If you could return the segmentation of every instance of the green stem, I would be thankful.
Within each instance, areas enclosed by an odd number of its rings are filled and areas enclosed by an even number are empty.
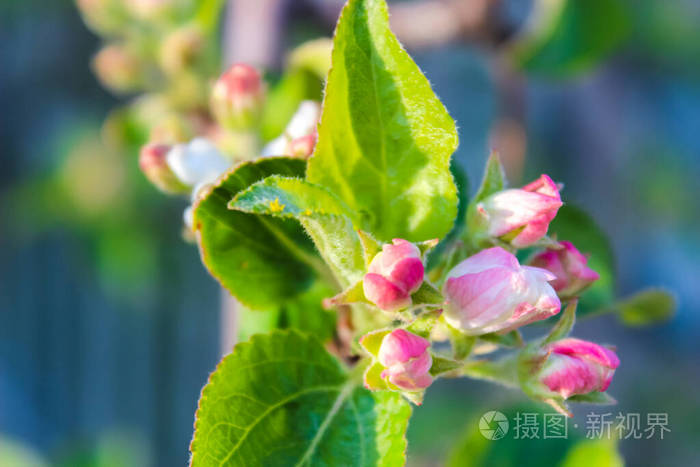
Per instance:
[[[467,362],[460,370],[461,375],[477,379],[492,381],[506,386],[515,388],[519,386],[518,382],[517,367],[517,356],[509,356],[497,361],[483,360],[478,360]]]

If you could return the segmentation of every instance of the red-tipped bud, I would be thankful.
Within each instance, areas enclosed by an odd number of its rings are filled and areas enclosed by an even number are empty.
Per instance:
[[[545,319],[560,312],[561,306],[558,296],[548,283],[554,276],[546,270],[527,266],[521,266],[514,255],[499,247],[494,247],[480,252],[462,261],[449,272],[443,290],[446,300],[444,317],[450,325],[468,335],[480,335],[495,332],[505,332],[535,321]]]
[[[385,311],[394,311],[411,306],[411,294],[418,290],[423,281],[424,271],[420,250],[414,244],[402,239],[394,239],[392,244],[384,245],[381,252],[376,255],[369,265],[368,271],[363,280],[363,289],[366,298]]]
[[[214,86],[211,101],[211,107],[214,114],[221,125],[233,129],[244,129],[249,128],[256,123],[262,109],[265,91],[265,87],[260,74],[254,67],[246,64],[235,64],[220,77]]]
[[[471,224],[483,226],[485,235],[505,241],[518,248],[522,248],[532,245],[546,235],[549,225],[562,205],[558,187],[547,174],[520,189],[508,189],[493,194],[477,204],[476,209],[472,215],[479,217]]]
[[[557,277],[551,283],[554,290],[558,292],[559,296],[566,298],[576,296],[594,282],[599,279],[599,274],[587,266],[588,259],[577,250],[573,244],[567,241],[559,242],[560,249],[550,249],[538,254],[530,261],[530,265],[548,270]]]
[[[612,380],[615,370],[619,365],[619,358],[612,350],[591,342],[573,338],[567,338],[548,345],[543,350],[548,353],[547,359],[536,377],[543,384],[551,391],[557,393],[565,399],[575,395],[581,395],[596,391],[603,392],[608,388]]]
[[[401,389],[409,391],[416,391],[426,388],[432,383],[433,379],[429,372],[432,365],[432,358],[428,350],[430,341],[402,329],[396,329],[385,336],[381,344],[377,357],[380,364],[385,367],[381,374],[382,378]]]
[[[289,140],[287,153],[293,157],[304,158],[308,158],[312,154],[315,147],[318,135],[316,131],[311,133],[311,134],[294,139],[290,141]]]
[[[141,170],[150,182],[162,191],[168,193],[188,193],[191,189],[179,180],[170,168],[167,161],[167,154],[171,151],[171,146],[163,144],[153,143],[149,143],[141,148],[139,159],[139,165]]]
[[[318,136],[317,131],[317,127],[321,111],[321,107],[319,103],[311,100],[302,101],[297,110],[288,123],[283,134],[271,141],[262,149],[262,156],[276,156],[283,155],[299,157],[307,157],[313,152]]]

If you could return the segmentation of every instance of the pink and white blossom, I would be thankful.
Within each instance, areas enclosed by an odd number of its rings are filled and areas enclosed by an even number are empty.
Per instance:
[[[562,205],[558,186],[546,175],[542,175],[539,179],[519,189],[507,189],[493,194],[476,205],[477,215],[481,216],[480,223],[485,225],[487,236],[499,238],[518,248],[522,248],[532,245],[546,235],[549,225]]]
[[[318,102],[309,100],[301,102],[297,110],[288,123],[283,133],[279,136],[271,141],[262,149],[262,156],[279,156],[284,155],[296,157],[307,157],[313,152],[317,139],[317,127],[320,117],[321,111],[321,107]]]
[[[612,350],[594,343],[574,338],[567,338],[549,344],[544,350],[549,353],[547,359],[537,378],[552,391],[558,393],[565,399],[575,395],[587,394],[594,391],[602,392],[608,389],[613,377],[615,370],[619,365],[619,358]]]
[[[186,193],[191,189],[181,181],[177,177],[168,164],[167,159],[167,155],[173,147],[166,144],[152,143],[148,143],[141,148],[139,156],[139,167],[149,181],[161,190],[167,193]]]
[[[432,358],[428,350],[430,344],[428,340],[402,329],[396,329],[384,337],[377,356],[379,363],[385,367],[380,377],[403,390],[414,391],[426,388],[432,383],[433,379],[429,372],[432,365]]]
[[[392,244],[386,244],[370,263],[368,270],[363,279],[363,288],[365,297],[384,311],[395,311],[412,305],[411,294],[418,290],[423,282],[424,268],[419,247],[403,239],[394,239]]]
[[[561,308],[561,302],[549,281],[556,279],[553,274],[543,269],[527,266],[521,266],[514,255],[499,247],[494,247],[482,251],[462,261],[449,272],[443,291],[446,298],[444,317],[450,325],[468,335],[480,335],[493,332],[506,332],[532,322],[544,319],[557,314]]]
[[[571,297],[578,294],[594,282],[600,278],[599,274],[587,266],[588,259],[584,255],[580,253],[572,243],[567,241],[559,241],[560,249],[549,249],[535,256],[529,263],[532,266],[543,268],[549,271],[557,277],[550,283],[556,292],[562,297]]]

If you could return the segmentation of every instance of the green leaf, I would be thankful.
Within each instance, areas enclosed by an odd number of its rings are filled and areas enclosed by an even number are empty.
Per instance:
[[[599,467],[624,467],[624,461],[617,448],[617,441],[614,439],[595,439],[593,440],[583,440],[578,442],[567,454],[560,467],[588,467],[592,466]]]
[[[648,289],[639,292],[614,304],[613,307],[618,310],[618,318],[625,324],[629,326],[645,326],[655,324],[669,320],[673,316],[676,305],[674,297],[668,291],[661,289]]]
[[[331,192],[322,187],[297,178],[272,176],[250,186],[247,190],[239,192],[228,207],[241,211],[297,219],[309,233],[321,255],[331,267],[341,286],[345,287],[361,279],[365,269],[362,245],[352,219],[354,215],[350,209]]]
[[[444,322],[445,325],[448,331],[449,339],[452,347],[453,355],[456,360],[463,360],[467,358],[471,352],[476,342],[477,338],[473,336],[467,336],[457,329]]]
[[[445,300],[441,292],[426,280],[421,285],[419,289],[411,295],[413,305],[424,305],[428,304],[433,305],[441,305]]]
[[[325,308],[329,309],[339,305],[343,305],[356,304],[360,303],[373,306],[374,304],[365,297],[363,285],[363,281],[360,280],[340,293],[330,298],[324,300],[323,304]]]
[[[267,335],[256,335],[249,342],[236,345],[233,353],[224,358],[203,389],[196,417],[194,437],[190,447],[192,454],[191,463],[192,467],[272,465],[335,465],[341,458],[344,466],[402,466],[405,461],[406,440],[404,436],[411,410],[409,405],[397,394],[389,392],[371,393],[357,385],[318,341],[295,332],[278,331]]]
[[[606,405],[611,405],[616,404],[617,401],[611,396],[604,392],[599,392],[596,391],[586,394],[575,395],[568,398],[566,402],[572,402],[593,404]]]
[[[333,194],[322,186],[312,184],[302,179],[273,175],[252,185],[246,189],[238,193],[229,205],[229,208],[251,213],[266,214],[281,217],[290,217],[298,219],[320,214],[324,214],[353,216],[352,211],[340,200]]]
[[[543,343],[550,343],[567,337],[571,331],[575,323],[576,310],[578,302],[577,300],[572,300],[567,306],[561,315],[558,322],[551,330],[545,339]]]
[[[263,311],[250,309],[242,305],[238,309],[238,341],[246,341],[254,334],[270,332],[277,329],[287,329],[292,328],[310,334],[325,343],[335,335],[337,313],[330,311],[324,310],[321,304],[325,298],[333,294],[333,290],[323,281],[317,280],[311,288],[296,297],[285,301],[283,305],[277,308]]]
[[[426,254],[426,270],[431,271],[435,269],[442,271],[447,267],[451,266],[450,253],[455,247],[455,242],[466,227],[466,214],[469,203],[469,184],[467,174],[455,159],[451,159],[450,165],[450,169],[456,184],[458,192],[458,210],[455,222],[449,233],[431,250]]]
[[[480,360],[468,361],[461,369],[462,374],[471,378],[490,381],[514,388],[519,386],[518,382],[517,365],[517,356],[509,355],[497,360]]]
[[[553,76],[567,76],[582,72],[596,65],[614,50],[626,37],[629,31],[629,20],[625,5],[619,0],[536,0],[530,29],[515,43],[512,53],[512,57],[518,65],[528,71]]]
[[[386,368],[377,361],[373,361],[373,363],[368,367],[363,376],[364,383],[366,388],[372,390],[389,390],[389,387],[386,381],[381,377],[381,374],[384,370]]]
[[[482,182],[472,202],[474,204],[484,200],[484,199],[493,194],[504,189],[507,184],[504,170],[497,152],[492,152],[487,161]]]
[[[522,347],[524,343],[521,333],[517,330],[515,330],[504,334],[491,333],[479,336],[479,339],[488,342],[501,346],[509,348]]]
[[[325,342],[333,337],[335,332],[337,315],[335,312],[323,310],[322,301],[334,292],[324,281],[316,281],[312,287],[297,297],[284,303],[282,307],[283,314],[280,323],[280,328],[293,328],[307,333],[314,336],[322,342]]]
[[[437,323],[442,312],[440,309],[431,309],[433,310],[428,310],[421,313],[406,327],[406,330],[421,337],[428,339],[434,327]]]
[[[371,262],[378,253],[382,251],[382,245],[370,234],[362,230],[358,230],[358,233],[363,250],[363,254],[365,261],[365,266],[368,267]]]
[[[389,29],[386,3],[382,0],[350,0],[342,12],[335,34],[331,71],[328,78],[317,146],[309,162],[306,179],[330,189],[362,216],[362,228],[371,232],[384,242],[396,237],[417,241],[443,237],[452,227],[457,211],[457,192],[449,167],[449,160],[457,145],[457,135],[454,122],[432,90],[429,83]]]
[[[453,360],[434,355],[432,355],[432,365],[430,369],[430,374],[433,376],[437,376],[443,373],[455,370],[461,367],[463,363]]]
[[[565,240],[572,242],[576,248],[589,258],[588,266],[600,274],[600,278],[582,293],[579,301],[578,312],[579,317],[612,301],[614,297],[615,264],[611,246],[606,235],[589,215],[579,208],[569,204],[564,204],[559,210],[549,229],[549,235],[560,241]]]
[[[468,205],[466,216],[466,230],[463,231],[461,238],[471,255],[482,248],[493,246],[493,239],[489,239],[484,233],[487,229],[487,221],[485,217],[478,212],[478,206],[482,201],[495,193],[500,191],[506,188],[507,182],[505,176],[504,169],[496,152],[492,152],[489,157],[486,164],[481,184],[475,196]],[[514,237],[522,228],[507,235]]]
[[[366,334],[361,338],[359,342],[363,349],[367,351],[371,355],[377,358],[380,347],[385,336],[391,332],[391,329],[384,329],[382,330],[377,330]]]
[[[271,309],[309,287],[317,272],[324,266],[316,254],[312,243],[301,227],[293,220],[279,219],[227,209],[228,203],[236,194],[250,185],[270,175],[302,176],[304,172],[304,161],[290,158],[267,158],[252,162],[241,163],[229,172],[196,203],[194,210],[194,224],[202,260],[213,276],[242,303],[254,309]]]

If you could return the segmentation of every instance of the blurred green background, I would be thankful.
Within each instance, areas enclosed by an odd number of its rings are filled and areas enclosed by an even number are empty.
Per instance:
[[[200,263],[196,248],[181,240],[181,213],[186,203],[156,193],[139,172],[136,152],[104,143],[111,136],[101,125],[113,107],[125,102],[103,91],[90,71],[90,58],[98,49],[99,39],[85,28],[72,1],[2,0],[0,4],[0,345],[0,466],[185,466],[199,390],[219,359],[219,288]],[[556,24],[512,50],[512,63],[504,66],[493,45],[459,35],[439,44],[405,41],[461,129],[458,158],[476,187],[490,146],[502,150],[514,186],[545,172],[565,184],[564,200],[585,208],[609,235],[616,255],[616,292],[621,297],[647,286],[664,286],[675,293],[679,310],[671,322],[652,328],[625,328],[612,316],[578,323],[575,336],[616,344],[622,363],[609,392],[620,401],[616,407],[577,406],[568,441],[486,440],[478,435],[478,419],[485,411],[500,410],[512,420],[516,413],[547,409],[530,404],[521,394],[476,381],[440,381],[429,390],[424,406],[415,409],[409,430],[409,465],[559,465],[576,439],[584,439],[587,413],[668,413],[670,432],[662,439],[623,440],[618,447],[629,465],[696,465],[700,460],[700,351],[697,336],[700,331],[700,210],[696,202],[700,197],[700,3],[693,1],[594,1],[569,4]],[[306,38],[331,34],[333,25],[317,2],[286,2],[280,41],[286,49]],[[509,1],[502,10],[518,26],[533,6],[531,2]]]

